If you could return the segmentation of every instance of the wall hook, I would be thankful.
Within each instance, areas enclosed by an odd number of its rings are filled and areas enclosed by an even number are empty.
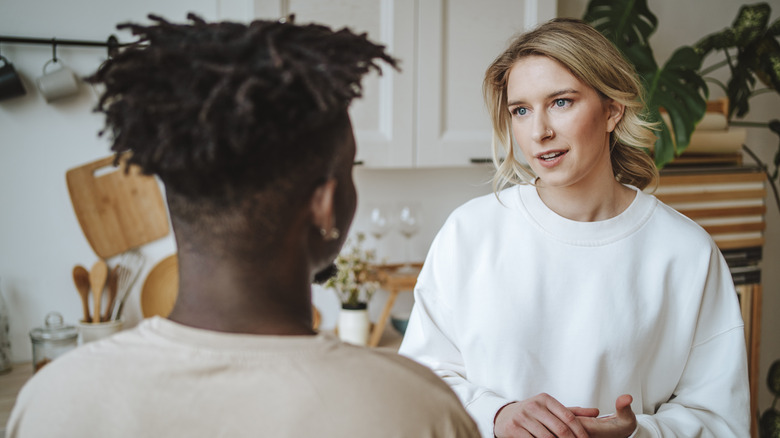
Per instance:
[[[110,35],[107,40],[107,44],[106,42],[108,53],[108,57],[111,58],[117,55],[119,46],[118,40],[115,35]]]
[[[56,49],[57,45],[56,38],[52,38],[52,59],[56,64],[57,60]]]

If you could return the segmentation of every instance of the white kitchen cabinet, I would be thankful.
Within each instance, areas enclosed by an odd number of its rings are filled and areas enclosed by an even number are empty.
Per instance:
[[[482,82],[486,68],[506,47],[512,36],[556,16],[556,2],[545,0],[482,0],[478,1],[460,0],[420,0],[418,4],[418,61],[416,115],[417,123],[415,165],[419,167],[454,166],[468,165],[472,160],[489,159],[491,154],[492,127],[482,96]]]
[[[364,98],[353,103],[351,113],[358,143],[358,161],[371,168],[406,168],[467,166],[490,157],[491,126],[482,97],[482,80],[486,67],[505,47],[512,36],[556,16],[556,0],[252,0],[254,16],[260,18],[277,18],[293,12],[298,23],[321,22],[337,28],[347,26],[361,32],[366,31],[370,39],[387,46],[389,53],[401,60],[401,73],[387,69],[381,77],[374,73],[364,79]]]
[[[255,0],[254,7],[256,18],[277,18],[292,13],[296,23],[316,22],[326,24],[336,29],[347,26],[357,32],[366,32],[372,41],[385,45],[389,53],[400,60],[401,73],[383,64],[383,74],[371,73],[363,79],[364,97],[353,102],[350,111],[358,146],[356,160],[367,167],[390,168],[410,168],[414,166],[413,146],[414,142],[414,87],[415,69],[414,64],[415,24],[415,0]]]

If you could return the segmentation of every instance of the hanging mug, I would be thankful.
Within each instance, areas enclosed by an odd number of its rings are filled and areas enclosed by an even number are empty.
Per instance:
[[[2,63],[2,67],[0,67],[0,100],[3,100],[24,95],[26,92],[20,77],[11,63],[7,59],[0,55],[0,62]]]
[[[79,89],[78,81],[74,73],[68,68],[56,59],[51,59],[43,66],[43,75],[37,79],[37,84],[41,93],[48,103],[56,100],[76,94]],[[60,65],[57,69],[47,72],[48,65],[56,65]]]

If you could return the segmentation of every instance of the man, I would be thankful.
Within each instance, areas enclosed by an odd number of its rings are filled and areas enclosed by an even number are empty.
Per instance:
[[[178,248],[179,296],[169,319],[151,318],[133,329],[78,349],[42,369],[22,390],[8,425],[9,437],[65,436],[308,437],[439,437],[478,436],[475,426],[450,389],[427,369],[397,355],[353,347],[312,330],[310,285],[315,275],[330,265],[342,246],[356,209],[356,193],[351,174],[355,145],[347,109],[352,99],[361,95],[360,78],[380,60],[396,66],[383,48],[345,29],[336,32],[319,25],[298,26],[290,22],[208,23],[190,14],[190,24],[173,24],[152,15],[153,25],[124,24],[144,43],[127,48],[103,65],[90,81],[106,85],[98,107],[113,138],[112,150],[163,181]]]

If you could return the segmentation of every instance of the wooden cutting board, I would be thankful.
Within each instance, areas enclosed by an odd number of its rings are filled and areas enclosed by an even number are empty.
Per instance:
[[[89,243],[97,255],[105,259],[166,236],[169,232],[167,212],[158,183],[154,177],[142,175],[138,166],[132,166],[126,174],[124,161],[117,167],[113,166],[114,155],[112,155],[66,171],[66,178],[71,201],[79,223]]]

